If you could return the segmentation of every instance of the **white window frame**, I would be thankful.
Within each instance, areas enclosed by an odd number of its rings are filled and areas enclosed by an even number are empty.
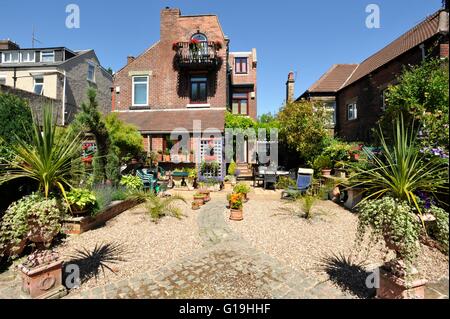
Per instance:
[[[138,106],[136,107],[143,106],[149,106],[149,76],[147,75],[134,75],[132,78],[132,106]],[[146,92],[146,103],[144,104],[136,104],[135,101],[135,79],[138,78],[146,78],[147,87]]]
[[[26,63],[34,63],[35,61],[36,55],[34,51],[22,51],[20,55],[21,61],[21,62]],[[25,60],[24,57],[25,54],[32,54],[32,59],[30,60]]]
[[[334,101],[328,101],[324,102],[325,111],[330,114],[332,114],[331,121],[329,124],[332,126],[335,126],[336,124],[336,102]]]
[[[383,90],[382,91],[381,97],[382,99],[382,104],[381,109],[382,111],[386,111],[387,107],[386,93],[388,92],[388,88],[387,88]]]
[[[43,95],[44,91],[44,77],[42,76],[37,76],[33,77],[33,93],[40,95]],[[42,79],[42,83],[40,83],[38,84],[43,86],[42,87],[40,94],[36,93],[36,84],[37,86],[36,80],[38,79]]]
[[[352,102],[347,104],[347,120],[350,121],[358,119],[357,104],[356,102]],[[352,110],[352,117],[350,117],[350,107]]]
[[[48,63],[52,63],[55,62],[55,51],[53,50],[44,50],[40,52],[40,62]],[[44,53],[49,53],[51,52],[53,56],[53,57],[52,61],[43,61],[43,57]]]
[[[87,80],[94,83],[96,82],[96,68],[95,64],[94,64],[90,62],[88,62],[88,63]],[[93,70],[93,76],[91,80],[89,77],[89,70],[92,66]]]
[[[7,52],[3,52],[2,55],[2,63],[8,64],[19,63],[20,63],[20,51],[9,51]],[[12,54],[16,53],[18,58],[17,57],[17,61],[15,61],[11,59],[10,61],[6,61],[6,55],[9,54],[10,54],[12,59]]]

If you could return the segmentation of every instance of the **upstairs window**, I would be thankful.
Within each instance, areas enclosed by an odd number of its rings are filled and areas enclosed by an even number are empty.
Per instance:
[[[11,52],[5,52],[3,53],[3,57],[2,62],[5,63],[19,63],[20,61],[20,56],[19,52],[13,51]]]
[[[350,120],[356,120],[357,118],[357,104],[355,103],[351,103],[347,105],[347,119]]]
[[[193,103],[207,103],[207,77],[203,76],[192,76],[190,80],[190,102]]]
[[[232,106],[232,112],[233,114],[242,115],[248,115],[249,112],[248,107],[248,93],[233,93]]]
[[[49,62],[51,63],[55,61],[55,52],[53,51],[42,51],[41,54],[41,62]]]
[[[21,54],[22,62],[27,63],[31,63],[35,62],[35,52],[33,51],[23,51]]]
[[[235,73],[238,74],[247,74],[248,72],[248,58],[246,57],[239,57],[235,58]]]
[[[95,65],[91,63],[88,63],[88,70],[87,77],[88,81],[95,82]]]
[[[44,78],[42,77],[34,77],[34,87],[33,92],[38,95],[42,95],[43,93],[44,82]]]
[[[136,106],[148,106],[148,101],[149,85],[149,77],[147,76],[134,76],[133,79],[133,88],[132,92],[133,98],[133,105]]]

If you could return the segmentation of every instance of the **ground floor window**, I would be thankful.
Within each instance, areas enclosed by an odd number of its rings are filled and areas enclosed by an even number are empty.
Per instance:
[[[241,93],[237,92],[239,93],[233,93],[232,102],[232,113],[235,114],[244,115],[248,115],[248,105],[249,101],[248,97],[248,93]]]
[[[349,120],[353,120],[357,119],[357,104],[355,103],[351,103],[347,105],[347,119]]]
[[[35,77],[34,80],[34,87],[33,92],[38,95],[42,95],[43,93],[44,78],[42,77]]]

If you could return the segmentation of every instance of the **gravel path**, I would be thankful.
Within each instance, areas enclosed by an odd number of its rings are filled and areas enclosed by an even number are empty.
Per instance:
[[[381,244],[374,246],[363,245],[363,251],[357,254],[354,243],[357,224],[357,216],[331,201],[319,201],[313,211],[315,217],[310,221],[292,214],[292,207],[299,213],[300,209],[291,203],[273,199],[267,200],[259,198],[248,202],[244,208],[244,221],[238,223],[228,221],[230,227],[256,248],[284,262],[295,269],[306,271],[320,280],[326,280],[330,278],[330,271],[324,271],[323,262],[325,257],[340,256],[350,257],[353,265],[363,265],[362,270],[371,269],[374,265],[381,264],[385,255],[382,251],[385,247]],[[436,281],[444,276],[448,277],[449,273],[448,266],[448,257],[436,250],[423,246],[423,250],[418,261],[418,268],[429,281]],[[349,269],[341,269],[342,272],[353,272]],[[343,263],[338,263],[340,267]]]
[[[104,275],[101,271],[98,278],[92,277],[82,284],[81,291],[113,281],[132,277],[142,272],[155,270],[165,264],[196,251],[202,247],[197,226],[196,213],[192,211],[188,205],[180,204],[186,216],[180,220],[170,217],[162,218],[158,224],[153,223],[147,215],[142,205],[125,212],[108,222],[105,226],[78,236],[69,237],[66,242],[56,248],[61,253],[65,261],[73,260],[72,255],[78,255],[76,250],[85,249],[92,252],[97,244],[101,248],[106,244],[120,244],[119,253],[114,255],[122,255],[122,260],[107,264],[113,271],[105,269]],[[94,257],[88,262],[95,264],[98,260]]]

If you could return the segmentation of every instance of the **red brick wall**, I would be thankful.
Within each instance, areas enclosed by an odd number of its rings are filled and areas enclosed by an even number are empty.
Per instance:
[[[255,62],[251,53],[248,56],[248,74],[242,75],[244,74],[235,74],[235,55],[230,51],[229,59],[229,63],[232,68],[231,80],[231,84],[246,84],[250,83],[254,84],[254,90],[249,89],[249,117],[256,119],[257,117],[257,66]],[[250,96],[250,92],[255,91],[255,97],[253,100]],[[237,90],[242,91],[242,87]],[[233,91],[233,87],[231,93],[231,95]]]
[[[180,72],[174,69],[173,62],[175,53],[172,49],[172,43],[189,41],[192,35],[199,31],[207,36],[209,41],[219,41],[223,42],[223,47],[218,53],[223,60],[220,70],[213,74],[208,74],[216,86],[210,85],[209,90],[212,96],[208,96],[208,103],[213,107],[225,107],[227,103],[226,84],[226,43],[217,16],[209,16],[184,17],[179,15],[179,9],[166,9],[161,12],[161,40],[115,74],[114,87],[120,86],[120,94],[116,94],[114,110],[127,110],[132,104],[132,78],[128,72],[143,71],[151,71],[148,100],[151,109],[180,108],[185,108],[189,101],[188,93],[181,92],[178,84],[187,79],[179,79]]]
[[[382,92],[390,84],[395,84],[397,77],[401,74],[404,67],[409,64],[414,65],[421,63],[422,59],[422,50],[418,47],[412,49],[376,71],[353,84],[339,91],[337,95],[337,132],[338,136],[351,141],[365,141],[370,142],[373,138],[371,130],[376,127],[376,123],[382,115]],[[356,100],[358,113],[358,118],[355,120],[347,121],[347,104]],[[426,53],[431,44],[431,43],[426,43]],[[432,54],[436,56],[440,53],[434,50]]]
[[[443,44],[440,44],[440,57],[446,58],[444,57],[447,57],[448,59],[449,55],[449,44],[447,43]]]

